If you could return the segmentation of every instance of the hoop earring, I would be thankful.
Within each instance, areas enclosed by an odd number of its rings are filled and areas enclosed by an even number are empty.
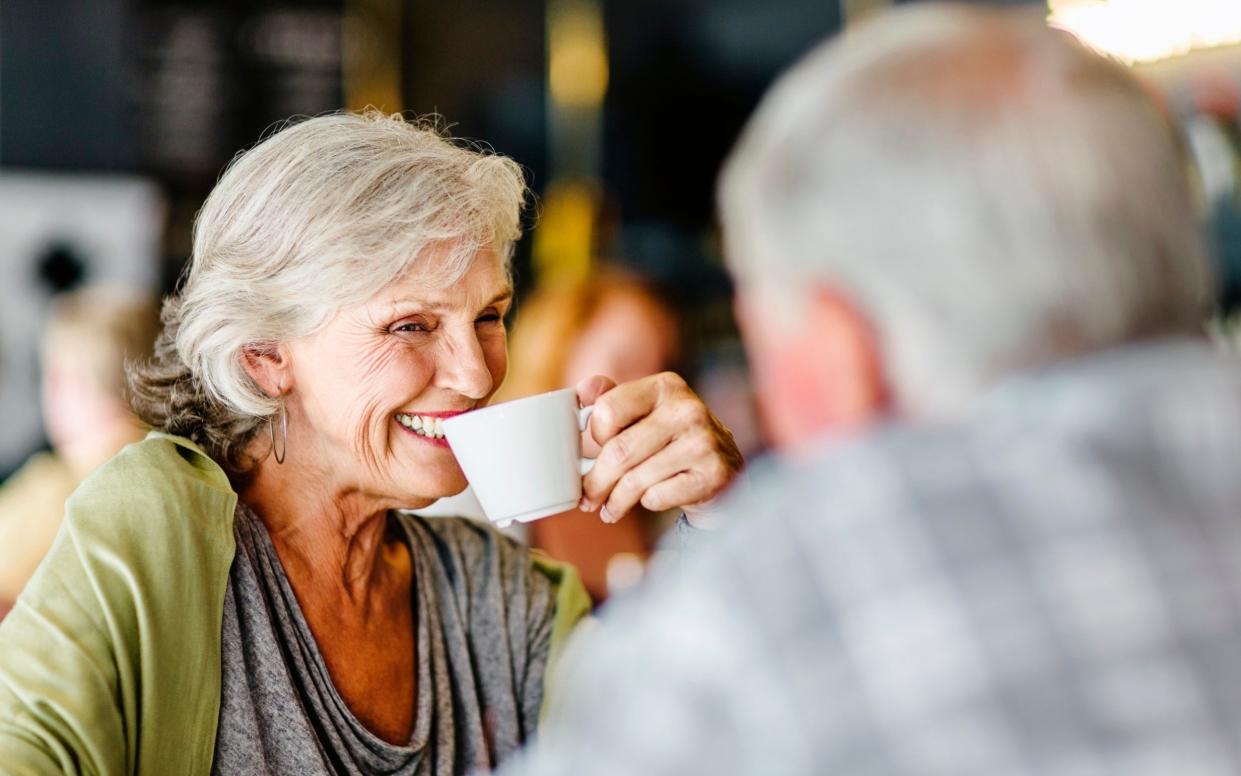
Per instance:
[[[271,440],[271,450],[277,464],[283,464],[287,453],[287,414],[282,400],[278,413],[281,419],[281,427],[280,434],[282,445],[277,449],[275,425],[272,416],[268,417],[269,432]]]

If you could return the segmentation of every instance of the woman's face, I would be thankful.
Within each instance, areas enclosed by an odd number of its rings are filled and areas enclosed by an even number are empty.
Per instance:
[[[513,294],[500,259],[490,247],[478,253],[467,273],[453,285],[435,289],[416,269],[363,304],[343,309],[315,334],[287,343],[292,383],[287,397],[289,462],[305,460],[333,479],[337,488],[373,496],[412,508],[463,490],[467,482],[446,442],[425,430],[440,419],[485,405],[503,381],[507,368],[505,316]]]

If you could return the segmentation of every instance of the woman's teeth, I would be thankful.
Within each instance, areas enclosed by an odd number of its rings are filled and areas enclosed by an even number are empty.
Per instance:
[[[432,417],[398,413],[395,418],[402,425],[423,436],[440,439],[444,438],[443,419]]]

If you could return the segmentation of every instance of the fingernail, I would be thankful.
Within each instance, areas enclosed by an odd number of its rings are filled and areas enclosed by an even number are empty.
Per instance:
[[[585,512],[589,512],[593,511],[594,507],[593,505],[587,498],[583,497],[579,502],[578,507],[580,511]]]
[[[614,523],[615,519],[608,510],[605,504],[600,510],[600,516],[603,521],[607,523]]]

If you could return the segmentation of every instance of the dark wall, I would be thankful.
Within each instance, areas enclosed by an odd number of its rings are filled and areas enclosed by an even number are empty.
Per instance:
[[[404,97],[407,108],[418,114],[438,113],[451,125],[453,135],[486,141],[498,151],[513,157],[528,169],[535,187],[545,184],[546,137],[544,100],[545,0],[461,0],[451,3],[405,1]]]
[[[131,102],[135,79],[126,48],[132,20],[130,3],[120,0],[59,0],[53,3],[36,0],[5,0],[0,3],[0,165],[57,169],[122,170],[133,168],[137,162],[136,127]]]
[[[611,75],[606,107],[604,175],[618,199],[623,221],[661,220],[688,230],[701,229],[712,221],[715,173],[770,80],[805,51],[840,27],[839,3],[810,0],[676,0],[614,0],[605,6]]]

